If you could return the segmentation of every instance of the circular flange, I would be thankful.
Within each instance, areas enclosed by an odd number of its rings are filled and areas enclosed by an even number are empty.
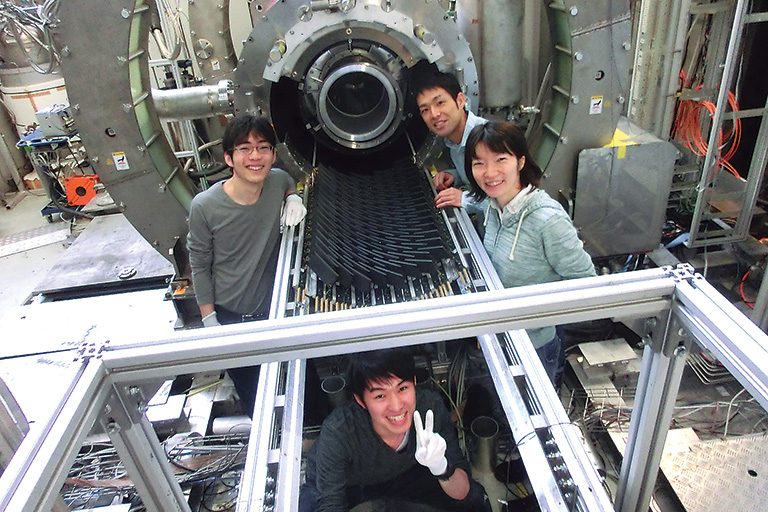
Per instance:
[[[370,63],[355,63],[344,65],[334,70],[324,82],[320,90],[318,106],[318,113],[324,130],[331,135],[337,137],[340,144],[355,148],[367,145],[388,129],[394,121],[400,106],[402,96],[392,78]]]

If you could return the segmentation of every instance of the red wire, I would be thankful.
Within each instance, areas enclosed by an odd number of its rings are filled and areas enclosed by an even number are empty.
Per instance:
[[[752,270],[748,270],[744,275],[741,280],[739,287],[740,296],[741,296],[743,302],[752,309],[754,309],[754,307],[753,302],[748,301],[745,295],[744,290],[744,283],[751,271]]]
[[[673,137],[698,156],[705,156],[708,150],[708,145],[702,134],[701,121],[702,109],[706,109],[710,116],[714,115],[716,108],[715,104],[709,101],[680,100],[673,126]],[[741,119],[734,117],[733,125],[725,134],[722,129],[718,135],[718,148],[721,154],[716,160],[717,168],[723,168],[735,176],[741,178],[740,174],[729,161],[735,155],[741,140]],[[728,96],[728,103],[732,112],[736,112],[740,109],[735,95],[729,91]],[[681,70],[679,76],[683,88],[689,83],[685,71]],[[693,87],[694,90],[700,90],[704,87],[700,84]],[[728,151],[722,154],[722,150],[728,145]]]

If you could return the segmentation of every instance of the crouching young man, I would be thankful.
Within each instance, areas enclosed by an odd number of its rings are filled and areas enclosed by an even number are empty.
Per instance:
[[[300,512],[321,511],[346,512],[356,505],[370,500],[392,498],[408,502],[428,504],[440,510],[471,511],[491,511],[490,505],[481,485],[470,478],[468,463],[461,453],[449,413],[436,392],[416,388],[413,358],[408,351],[392,349],[352,355],[348,375],[354,400],[335,410],[324,421],[320,435],[309,452],[305,484],[300,492],[299,508]]]

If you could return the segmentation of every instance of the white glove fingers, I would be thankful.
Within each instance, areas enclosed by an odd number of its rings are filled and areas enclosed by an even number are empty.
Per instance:
[[[425,430],[428,435],[430,435],[433,433],[434,419],[434,414],[432,410],[431,409],[426,412],[425,419]]]
[[[421,418],[419,411],[415,410],[414,409],[413,418],[416,435],[417,447],[422,447],[425,443],[424,444],[425,439],[423,426]]]
[[[296,226],[306,216],[306,208],[298,195],[292,194],[287,197],[284,203],[281,215],[281,222],[284,226],[291,227]]]

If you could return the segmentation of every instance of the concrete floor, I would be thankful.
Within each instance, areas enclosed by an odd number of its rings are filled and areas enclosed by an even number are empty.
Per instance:
[[[37,191],[28,192],[10,209],[0,208],[0,319],[11,309],[24,303],[40,281],[70,244],[74,238],[71,234],[70,224],[59,219],[49,223],[40,210],[48,204],[48,198]]]

